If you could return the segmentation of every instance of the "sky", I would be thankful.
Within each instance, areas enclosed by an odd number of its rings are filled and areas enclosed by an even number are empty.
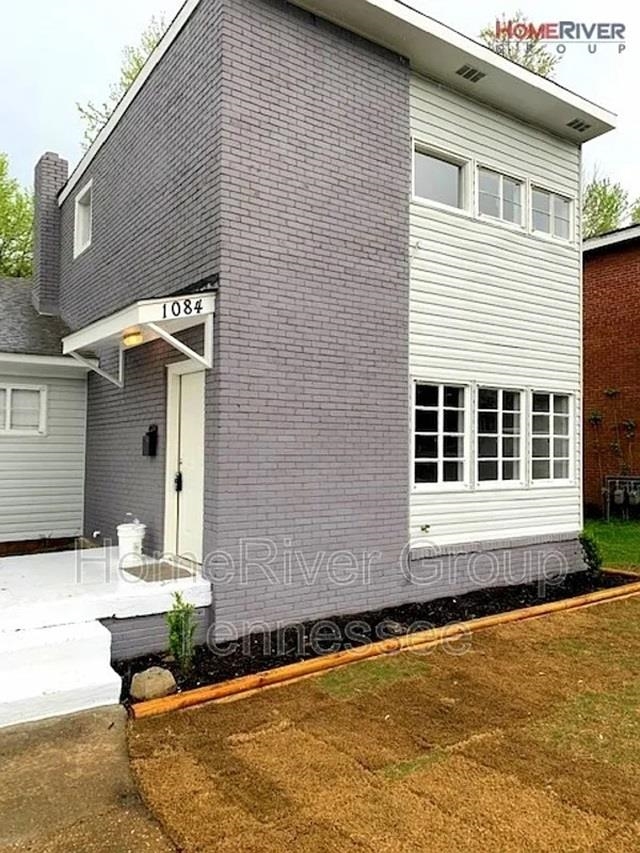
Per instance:
[[[0,60],[0,150],[9,154],[11,172],[25,185],[32,185],[33,166],[43,151],[54,151],[69,160],[72,166],[80,159],[83,128],[76,109],[76,102],[99,101],[107,96],[110,84],[117,79],[124,45],[137,43],[141,33],[153,15],[171,19],[181,4],[179,0],[24,0],[18,3],[6,3],[3,13],[5,35]],[[640,74],[640,4],[611,0],[606,4],[590,0],[517,0],[511,5],[502,0],[408,0],[412,5],[468,36],[476,37],[480,29],[504,10],[509,14],[519,8],[534,22],[565,20],[592,22],[606,21],[626,23],[627,47],[621,55],[614,45],[600,45],[596,54],[590,54],[585,45],[570,45],[557,69],[554,79],[590,100],[618,114],[618,129],[585,145],[585,169],[589,175],[596,167],[600,173],[624,184],[633,198],[640,196],[640,170],[637,153],[640,136],[640,100],[636,89]]]

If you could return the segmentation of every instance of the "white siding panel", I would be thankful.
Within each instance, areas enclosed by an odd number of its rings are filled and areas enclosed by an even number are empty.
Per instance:
[[[0,435],[0,541],[15,541],[51,537],[55,538],[81,535],[82,531],[86,419],[86,377],[70,378],[7,375],[3,372],[0,376],[0,384],[34,384],[47,386],[47,434],[42,436],[22,436]]]
[[[483,383],[497,386],[565,392],[576,395],[576,411],[580,411],[581,369],[581,263],[576,215],[573,243],[564,243],[529,234],[526,230],[480,219],[471,214],[446,210],[414,200],[411,207],[411,280],[410,359],[412,379],[453,383]],[[412,78],[412,132],[416,141],[471,161],[467,174],[474,188],[476,166],[483,165],[571,197],[579,200],[580,158],[579,148],[419,77]],[[436,544],[522,536],[576,532],[582,525],[580,474],[580,429],[576,418],[574,466],[575,477],[570,485],[443,491],[414,490],[411,497],[411,533],[415,539],[423,538],[422,525],[429,525],[428,539]]]

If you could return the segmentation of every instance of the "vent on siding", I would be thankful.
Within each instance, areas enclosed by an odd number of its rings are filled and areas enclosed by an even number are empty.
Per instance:
[[[582,133],[589,129],[591,125],[582,121],[582,120],[575,118],[567,124],[567,126],[576,130],[581,133]]]
[[[486,74],[471,66],[465,64],[456,71],[456,74],[474,83],[478,82],[486,76]]]

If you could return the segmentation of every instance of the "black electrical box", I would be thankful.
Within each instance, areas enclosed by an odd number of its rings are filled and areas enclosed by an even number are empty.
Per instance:
[[[158,441],[158,426],[155,424],[151,424],[143,437],[143,456],[154,457],[157,455]]]

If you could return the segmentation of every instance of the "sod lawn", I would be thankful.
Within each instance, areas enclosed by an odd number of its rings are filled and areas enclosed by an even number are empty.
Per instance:
[[[176,846],[187,853],[210,851],[249,853],[271,851],[448,851],[583,851],[621,853],[640,849],[640,597],[481,632],[449,647],[371,660],[238,700],[129,723],[130,762],[144,800]]]
[[[615,521],[608,522],[591,520],[586,522],[585,530],[593,536],[599,544],[604,558],[604,565],[608,567],[627,568],[640,568],[640,521],[633,521],[629,522]]]

